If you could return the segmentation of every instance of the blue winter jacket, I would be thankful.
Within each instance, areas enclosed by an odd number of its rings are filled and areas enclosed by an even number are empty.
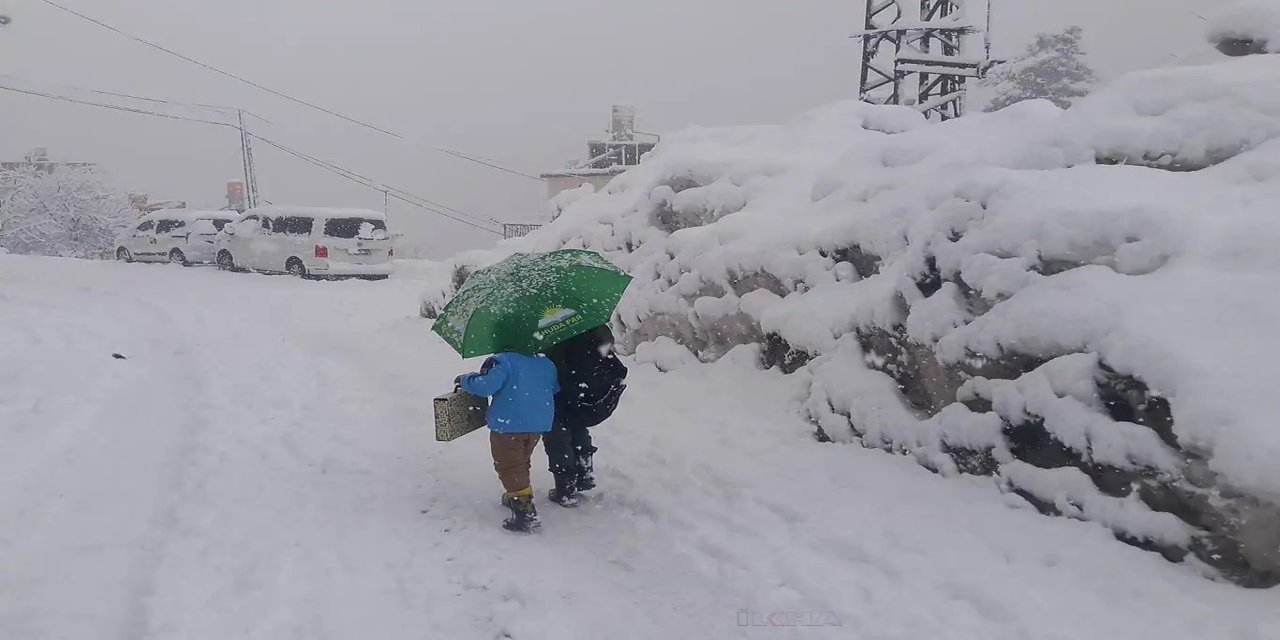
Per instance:
[[[556,366],[544,355],[531,356],[510,352],[492,355],[485,363],[480,373],[465,374],[458,381],[463,390],[474,395],[492,398],[488,413],[488,426],[492,431],[500,433],[538,433],[550,431],[554,420],[554,396],[559,389]]]

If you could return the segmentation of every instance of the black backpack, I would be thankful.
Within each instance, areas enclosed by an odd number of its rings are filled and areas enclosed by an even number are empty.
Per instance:
[[[602,423],[613,414],[626,387],[625,381],[628,371],[615,352],[612,332],[606,327],[599,327],[556,346],[548,354],[557,366],[561,390],[556,397],[556,411],[559,419],[574,426],[591,427]]]

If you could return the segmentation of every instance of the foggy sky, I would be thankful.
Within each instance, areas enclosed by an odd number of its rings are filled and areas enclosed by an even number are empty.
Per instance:
[[[688,126],[774,123],[826,102],[855,97],[860,52],[848,35],[861,27],[861,0],[232,0],[59,0],[63,4],[250,79],[404,134],[404,141],[378,134],[281,100],[97,28],[35,0],[0,0],[0,12],[13,16],[14,24],[0,29],[0,82],[54,90],[67,85],[247,108],[273,121],[252,124],[256,132],[376,179],[480,216],[512,221],[533,220],[543,200],[543,184],[453,159],[433,150],[438,145],[492,158],[519,170],[535,174],[583,157],[585,140],[603,134],[613,102],[633,103],[642,131],[671,132]],[[18,158],[31,147],[46,146],[55,158],[99,162],[123,188],[212,208],[223,206],[223,183],[240,175],[239,137],[233,130],[146,118],[0,92],[0,159]],[[1198,60],[1207,55],[1202,36],[1206,3],[1189,0],[996,0],[995,54],[1015,55],[1035,32],[1082,24],[1093,63],[1104,77],[1139,68]],[[263,197],[276,203],[382,208],[382,196],[261,145],[255,150]],[[405,205],[392,203],[393,224],[437,257],[491,241],[493,237]],[[174,113],[208,118],[214,114],[174,109]]]

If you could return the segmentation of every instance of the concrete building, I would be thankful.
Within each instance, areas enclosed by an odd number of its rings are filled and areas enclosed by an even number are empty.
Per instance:
[[[548,200],[564,191],[577,188],[585,184],[591,184],[598,192],[614,178],[634,166],[639,164],[644,155],[656,147],[657,141],[637,141],[635,135],[651,135],[638,132],[634,129],[635,116],[634,109],[626,105],[614,105],[608,139],[587,142],[587,160],[573,164],[570,168],[543,173],[541,177],[546,180]]]
[[[47,148],[36,148],[26,154],[21,161],[0,162],[0,171],[6,171],[20,173],[36,174],[40,173],[51,174],[57,169],[67,167],[86,167],[90,168],[96,166],[95,163],[55,161],[50,160]]]

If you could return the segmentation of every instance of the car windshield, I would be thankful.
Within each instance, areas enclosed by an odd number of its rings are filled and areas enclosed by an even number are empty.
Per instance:
[[[384,221],[380,220],[360,218],[334,218],[326,221],[324,232],[325,236],[334,238],[351,239],[357,238],[368,239],[385,239],[387,227]]]

